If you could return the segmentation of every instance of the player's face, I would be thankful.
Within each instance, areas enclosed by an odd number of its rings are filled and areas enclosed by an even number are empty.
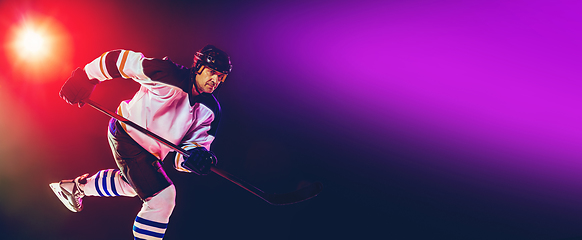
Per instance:
[[[201,73],[196,75],[196,82],[199,92],[212,93],[218,86],[226,77],[226,75],[222,73],[216,71],[212,69],[207,67],[203,67],[203,69]]]

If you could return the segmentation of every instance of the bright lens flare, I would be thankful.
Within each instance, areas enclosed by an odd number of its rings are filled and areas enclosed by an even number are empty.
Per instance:
[[[5,47],[7,57],[13,68],[13,73],[17,79],[40,81],[44,82],[53,79],[61,79],[70,75],[71,63],[71,43],[67,31],[54,18],[31,14],[23,17],[21,21],[10,27],[7,35]]]
[[[19,52],[21,52],[22,57],[27,56],[31,56],[40,54],[44,48],[48,47],[46,45],[46,41],[43,35],[31,29],[25,29],[18,37],[16,41],[17,48]]]
[[[41,29],[28,26],[22,26],[17,32],[15,37],[13,41],[13,50],[20,60],[26,62],[37,62],[41,61],[46,60],[47,55],[51,53],[52,48],[51,43],[51,35],[45,31]]]

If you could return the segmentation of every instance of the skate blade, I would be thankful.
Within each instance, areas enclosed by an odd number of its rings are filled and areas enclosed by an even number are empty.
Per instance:
[[[68,209],[73,212],[79,212],[79,211],[75,209],[69,201],[66,195],[65,196],[61,187],[60,188],[60,183],[51,183],[49,185],[52,190],[59,199],[65,206]]]

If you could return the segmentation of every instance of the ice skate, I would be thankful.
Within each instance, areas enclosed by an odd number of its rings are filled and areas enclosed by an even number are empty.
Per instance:
[[[86,183],[86,179],[89,174],[85,174],[78,177],[73,180],[63,180],[58,183],[53,183],[49,184],[49,185],[55,194],[68,209],[73,212],[77,212],[81,211],[83,207],[82,204],[82,198],[85,196],[83,190],[81,190],[80,185]]]

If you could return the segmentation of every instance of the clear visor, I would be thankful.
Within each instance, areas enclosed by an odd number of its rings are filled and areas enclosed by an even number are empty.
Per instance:
[[[222,83],[223,83],[228,75],[229,74],[219,73],[218,71],[218,81]]]
[[[219,82],[223,83],[228,75],[229,74],[225,74],[215,70],[206,66],[202,66],[198,72],[198,74],[199,74],[203,73],[205,69],[208,69],[210,72],[211,76],[216,75],[217,75],[218,79]]]

